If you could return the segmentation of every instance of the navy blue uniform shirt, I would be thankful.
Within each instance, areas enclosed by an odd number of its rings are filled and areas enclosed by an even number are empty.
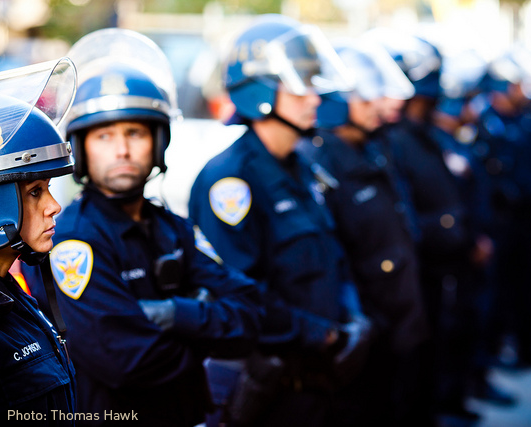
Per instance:
[[[290,349],[296,352],[323,349],[326,333],[339,323],[349,321],[349,315],[359,311],[359,303],[354,285],[350,278],[343,250],[335,236],[335,224],[325,204],[324,197],[309,167],[294,152],[282,162],[268,152],[254,131],[250,129],[226,150],[209,161],[197,178],[192,188],[189,209],[190,215],[201,228],[226,262],[235,266],[259,281],[266,298],[266,317],[260,339],[263,346],[272,345],[279,349]]]
[[[473,247],[475,236],[471,234],[470,219],[455,177],[446,164],[440,147],[433,140],[430,135],[431,125],[417,124],[407,119],[403,119],[400,123],[388,129],[385,136],[389,141],[394,163],[397,167],[398,172],[408,185],[410,195],[417,214],[418,226],[421,232],[419,248],[421,255],[424,259],[430,258],[437,263],[463,259]]]
[[[308,159],[321,165],[338,180],[339,186],[327,192],[327,199],[336,220],[339,237],[343,243],[358,287],[363,305],[371,316],[390,336],[393,350],[402,353],[409,351],[427,338],[427,327],[422,298],[414,243],[407,224],[403,202],[396,193],[388,170],[388,160],[375,143],[367,141],[354,146],[349,145],[332,133],[320,130],[314,138],[302,141],[298,148]]]
[[[202,364],[205,356],[210,353],[236,355],[246,354],[255,344],[261,307],[255,284],[252,280],[225,265],[199,230],[186,220],[146,201],[143,210],[144,223],[138,223],[126,216],[117,203],[89,186],[85,188],[81,198],[73,202],[58,219],[54,240],[56,244],[51,254],[52,270],[59,288],[58,299],[68,330],[71,353],[78,375],[79,412],[98,414],[99,422],[106,421],[110,425],[116,422],[108,413],[135,416],[135,426],[195,425],[203,420],[208,401]],[[139,299],[157,300],[167,298],[155,287],[154,262],[158,257],[176,252],[183,252],[183,263],[180,275],[183,286],[207,289],[216,301],[207,303],[182,296],[172,296],[176,306],[174,326],[168,331],[164,331],[147,319],[138,303]]]
[[[1,388],[0,401],[1,415],[6,425],[74,426],[74,370],[61,344],[57,338],[57,333],[39,309],[36,300],[23,292],[10,274],[4,278],[0,278],[0,291],[14,300],[13,305],[9,312],[5,311],[0,312],[0,384]]]
[[[477,124],[477,136],[473,149],[483,162],[492,182],[494,207],[500,211],[513,210],[517,212],[522,208],[522,212],[526,219],[531,203],[531,169],[529,165],[531,161],[531,146],[529,142],[531,135],[531,114],[526,112],[512,116],[506,116],[499,113],[493,108],[489,106],[481,115]]]

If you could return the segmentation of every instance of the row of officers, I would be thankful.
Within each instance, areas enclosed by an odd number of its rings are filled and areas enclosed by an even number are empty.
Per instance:
[[[525,268],[531,255],[531,153],[525,51],[515,49],[493,64],[446,65],[436,45],[418,37],[377,30],[332,44],[315,28],[275,14],[259,16],[234,42],[222,79],[236,110],[228,123],[246,125],[245,134],[204,166],[191,190],[187,220],[142,196],[147,180],[166,170],[164,154],[170,142],[172,120],[178,115],[170,64],[151,39],[121,28],[98,30],[80,39],[63,59],[0,74],[0,196],[2,200],[0,239],[0,278],[1,408],[10,423],[50,425],[221,426],[438,426],[442,416],[471,424],[480,418],[465,408],[465,399],[472,395],[510,405],[515,399],[488,383],[486,375],[504,337],[511,336],[521,364],[531,360],[530,286]],[[48,190],[50,179],[71,172],[83,191],[54,221],[61,209]],[[16,282],[9,271],[17,258],[23,261]]]

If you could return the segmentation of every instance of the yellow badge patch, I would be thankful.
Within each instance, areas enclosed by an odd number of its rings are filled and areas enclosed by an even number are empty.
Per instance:
[[[224,178],[216,182],[211,188],[209,192],[209,199],[212,210],[219,219],[228,224],[234,226],[241,222],[250,210],[252,200],[250,187],[246,182],[241,179],[233,177]]]
[[[50,257],[52,272],[55,280],[63,293],[73,299],[79,299],[86,287],[90,278],[93,266],[93,252],[91,246],[85,242],[76,240],[68,240],[58,244],[51,252]]]
[[[221,258],[217,253],[214,248],[211,244],[198,226],[194,224],[193,230],[194,228],[195,247],[201,252],[218,263],[218,264],[222,264],[223,262]]]

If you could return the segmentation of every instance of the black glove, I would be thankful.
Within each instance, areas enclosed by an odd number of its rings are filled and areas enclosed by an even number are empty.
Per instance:
[[[339,332],[341,341],[345,342],[345,345],[335,354],[333,359],[334,365],[334,371],[339,382],[344,385],[349,384],[359,373],[365,364],[369,351],[369,349],[374,339],[374,328],[372,323],[365,315],[357,314],[351,322],[342,326]]]
[[[176,305],[172,298],[162,300],[139,300],[138,302],[145,315],[149,320],[157,325],[164,331],[171,329],[174,326],[175,322]]]

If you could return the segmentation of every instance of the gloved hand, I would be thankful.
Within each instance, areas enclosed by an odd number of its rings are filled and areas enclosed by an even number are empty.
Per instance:
[[[366,361],[370,347],[374,339],[374,327],[371,321],[365,315],[357,314],[350,323],[343,325],[340,332],[346,340],[346,344],[338,352],[334,357],[334,370],[338,379],[341,384],[345,385],[351,382],[359,373],[362,369]]]
[[[139,300],[138,302],[146,317],[151,321],[157,325],[164,331],[171,329],[175,323],[176,306],[173,300],[170,298],[163,300]]]

